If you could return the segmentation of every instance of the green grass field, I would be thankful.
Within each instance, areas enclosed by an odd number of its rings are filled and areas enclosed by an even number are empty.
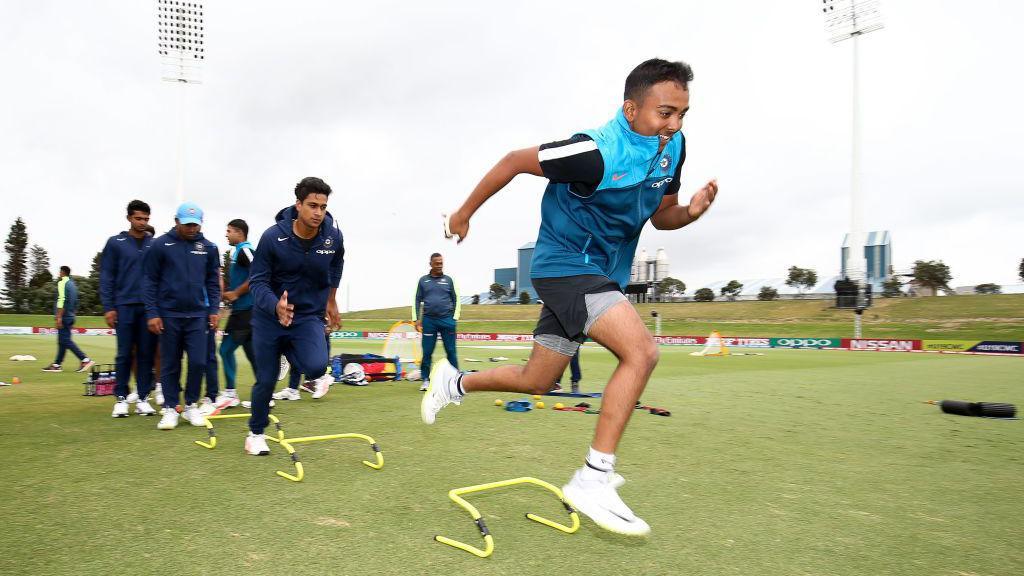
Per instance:
[[[243,420],[218,424],[219,448],[210,451],[192,444],[207,433],[184,423],[173,431],[157,431],[155,418],[110,419],[111,397],[82,397],[82,375],[40,373],[55,348],[53,336],[0,336],[0,381],[18,374],[24,383],[0,389],[0,430],[3,533],[0,574],[96,575],[125,574],[460,574],[945,575],[1010,575],[1024,573],[1022,423],[950,416],[921,401],[946,398],[1024,403],[1024,359],[920,354],[766,350],[764,356],[691,358],[692,348],[665,348],[643,401],[673,411],[669,419],[636,412],[619,451],[619,471],[629,480],[619,493],[654,529],[649,539],[630,539],[606,533],[585,519],[579,532],[568,536],[523,518],[528,510],[559,520],[564,513],[551,496],[530,486],[468,496],[482,511],[497,543],[493,557],[483,560],[431,540],[438,533],[479,545],[481,540],[467,513],[446,498],[450,488],[528,475],[561,485],[583,458],[597,416],[541,410],[516,415],[493,406],[497,394],[481,394],[441,412],[433,428],[420,424],[414,383],[376,383],[362,389],[338,385],[321,401],[287,402],[275,409],[290,436],[359,431],[373,436],[384,449],[385,469],[375,472],[359,462],[372,454],[363,443],[340,441],[298,446],[307,474],[303,483],[292,483],[273,474],[292,467],[282,449],[263,459],[242,455]],[[613,357],[601,349],[587,349],[582,356],[585,389],[599,389],[613,368]],[[114,339],[82,336],[77,342],[100,362],[113,359]],[[460,357],[506,356],[518,363],[528,350],[460,347]],[[352,341],[334,345],[337,350],[374,351],[380,343]],[[12,363],[7,356],[34,353],[38,363]]]
[[[863,317],[863,337],[868,338],[958,339],[977,340],[1024,340],[1024,295],[987,295],[946,297],[877,299]],[[832,308],[829,300],[787,300],[770,302],[730,302],[651,304],[638,306],[638,310],[649,326],[654,327],[649,311],[656,309],[662,316],[662,334],[705,336],[715,329],[728,336],[767,337],[853,337],[853,315],[851,311]],[[532,333],[539,311],[538,305],[486,306],[463,306],[459,331],[479,332]],[[410,318],[410,308],[401,307],[344,313],[345,329],[360,331],[386,330],[393,322]],[[0,314],[0,326],[48,326],[52,324],[51,316]],[[105,327],[102,317],[79,317],[77,325],[83,327]]]

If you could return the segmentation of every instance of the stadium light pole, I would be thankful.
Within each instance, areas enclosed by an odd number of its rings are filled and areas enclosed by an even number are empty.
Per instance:
[[[859,55],[859,41],[861,36],[883,28],[879,6],[881,0],[821,0],[826,32],[834,45],[847,40],[852,42],[851,155],[850,223],[845,266],[846,276],[857,285],[857,309],[855,315],[854,337],[861,338],[861,316],[866,303],[867,265],[864,253],[863,206],[861,184],[861,128],[860,87],[861,65]]]
[[[202,84],[202,65],[205,59],[205,37],[204,8],[201,2],[182,0],[156,0],[157,15],[158,49],[161,62],[162,80],[177,84],[177,98],[176,112],[177,134],[177,170],[176,197],[177,203],[181,203],[184,196],[184,168],[186,115],[185,90],[188,84]]]

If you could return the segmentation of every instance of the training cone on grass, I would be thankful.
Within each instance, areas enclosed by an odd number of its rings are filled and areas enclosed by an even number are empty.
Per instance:
[[[957,415],[981,417],[1011,419],[1016,417],[1016,408],[1014,404],[983,402],[971,402],[956,400],[944,400],[940,401],[928,401],[929,404],[938,405],[943,413]]]

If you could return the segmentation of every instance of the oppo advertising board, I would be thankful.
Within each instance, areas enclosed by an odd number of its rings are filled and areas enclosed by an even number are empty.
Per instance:
[[[770,338],[770,346],[773,348],[791,348],[810,349],[833,348],[839,348],[842,344],[842,340],[838,338],[816,338],[794,337],[787,337],[785,338]]]

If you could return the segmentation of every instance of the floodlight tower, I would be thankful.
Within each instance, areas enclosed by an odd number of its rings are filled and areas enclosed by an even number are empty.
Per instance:
[[[863,209],[861,182],[861,133],[859,41],[861,36],[883,28],[879,8],[880,0],[821,0],[826,32],[833,45],[850,39],[852,45],[852,83],[850,223],[845,269],[847,277],[857,284],[857,305],[855,319],[855,337],[861,337],[860,319],[866,303],[867,266],[864,250]]]
[[[202,84],[202,66],[205,56],[204,8],[202,2],[175,0],[156,0],[158,35],[158,52],[161,58],[162,80],[177,84],[177,172],[176,199],[179,204],[183,200],[184,192],[185,106],[185,87],[190,84]]]

